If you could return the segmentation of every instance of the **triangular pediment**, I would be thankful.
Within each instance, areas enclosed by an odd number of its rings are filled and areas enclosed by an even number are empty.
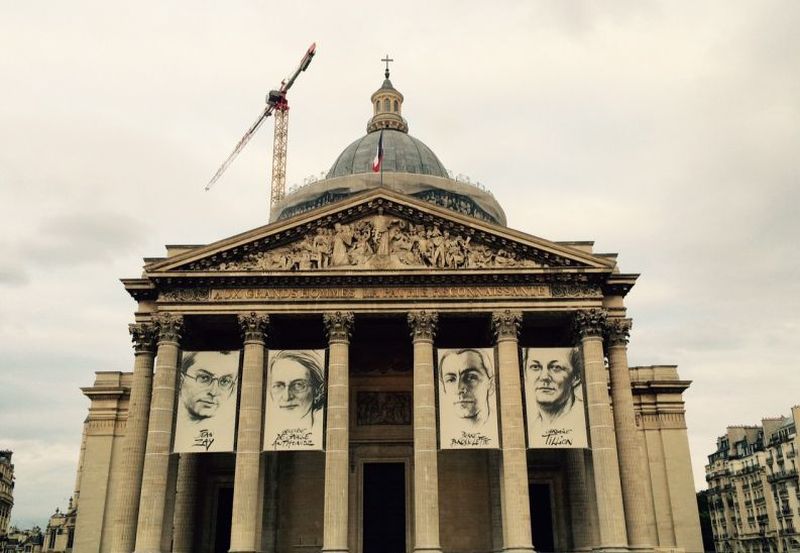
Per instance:
[[[144,266],[147,274],[205,274],[361,271],[542,270],[598,270],[609,273],[616,263],[609,259],[456,213],[387,189],[376,189],[290,219],[276,222],[215,243],[190,249],[163,260],[154,261]]]

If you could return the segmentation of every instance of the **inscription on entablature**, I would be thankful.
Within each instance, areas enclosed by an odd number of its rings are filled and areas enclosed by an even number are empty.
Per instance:
[[[551,298],[550,285],[494,286],[411,287],[358,288],[354,287],[330,288],[247,288],[211,289],[210,300],[214,302],[258,300],[367,300],[416,299],[469,299],[492,298]]]
[[[383,425],[410,425],[412,421],[412,392],[368,392],[364,391],[356,393],[356,420],[358,426]]]

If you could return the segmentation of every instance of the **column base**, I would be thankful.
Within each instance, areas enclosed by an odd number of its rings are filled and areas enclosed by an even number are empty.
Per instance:
[[[535,553],[533,546],[520,546],[518,547],[505,547],[502,549],[503,553]]]
[[[656,549],[653,545],[631,545],[627,548],[632,552],[639,553],[655,553]]]
[[[609,545],[607,546],[600,546],[592,548],[592,552],[597,553],[628,553],[632,550],[628,546],[624,545]]]
[[[421,546],[423,547],[416,547],[413,549],[414,553],[442,553],[442,551],[441,547],[427,547]]]
[[[340,549],[336,548],[325,549],[323,545],[323,548],[321,549],[321,553],[349,553],[349,549],[347,548]]]

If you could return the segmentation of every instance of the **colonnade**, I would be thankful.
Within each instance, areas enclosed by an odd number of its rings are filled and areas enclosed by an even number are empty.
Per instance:
[[[567,473],[574,485],[570,487],[570,505],[574,524],[583,524],[585,531],[576,533],[575,548],[602,550],[652,549],[656,543],[652,496],[644,471],[643,445],[635,424],[626,349],[630,320],[608,319],[605,310],[576,311],[574,321],[583,357],[591,453],[577,450],[566,451]],[[115,515],[111,553],[158,553],[190,551],[192,531],[185,522],[195,501],[191,484],[197,478],[197,454],[170,455],[183,317],[165,312],[154,316],[153,322],[130,325],[136,356],[124,447],[126,467],[121,472]],[[237,448],[235,464],[230,552],[251,553],[259,552],[266,468],[261,454],[266,341],[270,318],[266,314],[251,313],[238,316],[244,340]],[[492,325],[497,340],[501,449],[499,467],[503,550],[514,553],[533,552],[518,337],[523,313],[506,309],[492,314]],[[407,315],[413,346],[414,552],[440,552],[439,511],[435,397],[434,344],[439,316],[433,311],[414,311]],[[349,427],[349,350],[355,315],[339,311],[322,314],[329,345],[329,366],[325,461],[323,553],[348,553]],[[608,344],[609,374],[605,367],[604,339]]]

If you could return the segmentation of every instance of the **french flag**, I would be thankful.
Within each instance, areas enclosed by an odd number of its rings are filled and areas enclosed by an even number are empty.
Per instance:
[[[376,154],[373,161],[372,166],[373,172],[380,172],[384,155],[383,142],[382,144],[383,131],[381,131],[377,147]]]

